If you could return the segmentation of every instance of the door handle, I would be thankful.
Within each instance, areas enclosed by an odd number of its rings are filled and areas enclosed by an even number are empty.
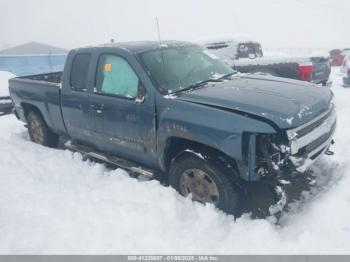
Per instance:
[[[91,104],[91,108],[93,109],[98,113],[102,113],[102,112],[104,109],[104,104]]]

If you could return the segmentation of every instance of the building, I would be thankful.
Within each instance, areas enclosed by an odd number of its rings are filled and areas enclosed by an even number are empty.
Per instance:
[[[29,75],[36,74],[59,71],[62,71],[67,53],[68,51],[64,49],[35,42],[31,42],[3,50],[0,51],[0,71],[7,71],[19,76]]]

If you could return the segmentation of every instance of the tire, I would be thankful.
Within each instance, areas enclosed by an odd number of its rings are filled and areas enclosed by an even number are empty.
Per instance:
[[[59,136],[51,131],[45,122],[40,114],[34,111],[30,111],[27,116],[28,130],[31,141],[35,142],[35,143],[50,147],[57,147],[59,142]]]
[[[181,194],[186,197],[191,193],[192,195],[192,200],[201,202],[202,203],[209,203],[214,204],[214,206],[229,214],[233,214],[234,216],[238,216],[240,211],[239,204],[240,194],[238,188],[234,185],[233,178],[236,174],[229,174],[227,175],[221,171],[219,167],[208,161],[203,159],[192,153],[188,153],[186,152],[172,161],[169,173],[169,184]],[[202,184],[198,185],[197,182],[195,172],[199,173],[203,172],[205,177]],[[215,190],[212,190],[215,186],[217,190],[217,197]],[[188,181],[193,184],[188,187]],[[192,171],[192,178],[189,178]],[[201,198],[204,194],[206,197]],[[203,183],[208,186],[203,186]]]

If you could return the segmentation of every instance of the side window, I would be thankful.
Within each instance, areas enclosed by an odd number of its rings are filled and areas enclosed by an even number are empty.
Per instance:
[[[88,72],[90,65],[91,59],[91,55],[86,53],[82,53],[76,55],[73,60],[72,65],[70,79],[71,86],[73,90],[78,91],[87,91],[87,86]]]
[[[97,92],[105,94],[110,94],[130,98],[136,98],[138,90],[139,80],[136,74],[126,60],[118,56],[109,54],[107,55],[102,55],[100,58],[98,68],[97,82],[96,84]]]

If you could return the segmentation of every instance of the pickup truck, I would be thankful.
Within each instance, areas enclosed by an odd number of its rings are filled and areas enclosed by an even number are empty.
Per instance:
[[[340,68],[340,72],[343,76],[343,79],[344,87],[348,87],[350,84],[350,53],[349,53],[344,56],[343,62]]]
[[[130,42],[75,49],[68,54],[63,72],[13,78],[8,81],[15,115],[26,124],[32,141],[45,146],[56,147],[61,136],[69,141],[64,144],[67,148],[145,176],[163,176],[168,178],[169,184],[180,193],[202,203],[210,203],[230,214],[237,215],[243,202],[253,194],[246,188],[261,181],[274,191],[280,205],[285,197],[278,198],[288,179],[306,171],[317,158],[328,152],[336,125],[336,113],[331,90],[306,82],[268,76],[238,74],[223,62],[208,55],[206,50],[195,44],[177,41],[159,42]]]
[[[243,73],[258,73],[312,82],[318,84],[327,85],[331,69],[329,58],[324,56],[316,55],[308,57],[290,57],[286,56],[278,57],[265,57],[262,50],[261,44],[255,41],[244,39],[218,38],[200,43],[212,53],[217,56],[236,70]]]

